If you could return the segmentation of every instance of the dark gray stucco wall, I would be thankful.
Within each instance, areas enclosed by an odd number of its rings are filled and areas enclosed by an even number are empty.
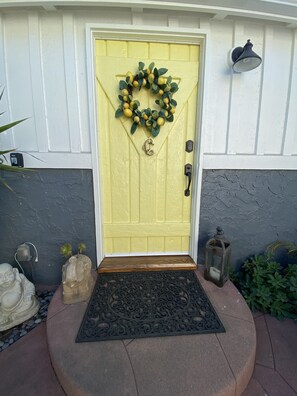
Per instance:
[[[58,254],[60,246],[67,241],[75,246],[80,242],[85,242],[87,246],[87,253],[96,266],[95,225],[92,173],[90,170],[73,170],[41,169],[34,172],[28,172],[21,174],[1,173],[14,190],[14,194],[0,185],[0,263],[7,262],[14,264],[14,254],[18,245],[26,241],[34,243],[39,251],[39,263],[33,263],[36,272],[35,283],[51,285],[61,283],[61,267],[66,260]],[[204,247],[206,240],[212,236],[217,225],[221,225],[232,242],[232,262],[234,267],[238,267],[248,256],[262,252],[268,244],[277,239],[297,242],[297,171],[208,170],[203,172],[202,196],[200,220],[199,263],[204,263]]]
[[[7,262],[14,264],[14,254],[18,245],[26,241],[34,243],[38,249],[39,257],[39,262],[33,264],[36,276],[35,283],[40,284],[55,285],[61,282],[61,267],[66,260],[59,253],[60,246],[65,242],[69,242],[76,246],[80,242],[86,243],[87,247],[86,253],[92,260],[95,266],[96,249],[95,244],[95,222],[93,196],[92,172],[88,170],[74,170],[40,169],[33,172],[27,172],[19,174],[5,172],[1,174],[13,189],[15,193],[12,193],[0,184],[0,263]]]
[[[237,269],[248,256],[263,252],[269,244],[278,239],[297,243],[297,171],[229,170],[205,170],[203,174],[199,240],[199,263],[204,263],[204,247],[207,239],[213,236],[216,226],[220,225],[224,228],[226,236],[232,241],[232,264]]]

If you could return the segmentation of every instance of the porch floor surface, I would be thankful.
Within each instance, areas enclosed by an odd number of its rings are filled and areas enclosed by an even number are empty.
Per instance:
[[[297,348],[296,325],[292,320],[279,321],[271,316],[258,313],[253,317],[241,296],[230,281],[221,289],[203,280],[200,272],[196,271],[204,288],[227,330],[226,334],[212,334],[117,341],[106,341],[98,343],[75,344],[74,340],[87,303],[63,306],[60,287],[52,300],[47,321],[48,346],[47,344],[45,323],[43,323],[0,354],[0,394],[7,396],[21,395],[32,396],[37,395],[52,396],[74,395],[122,396],[126,395],[151,396],[192,396],[231,395],[254,396],[297,396]],[[251,380],[248,382],[253,369],[257,330],[256,362]],[[49,356],[48,344],[51,353],[52,361],[60,382],[56,378]]]

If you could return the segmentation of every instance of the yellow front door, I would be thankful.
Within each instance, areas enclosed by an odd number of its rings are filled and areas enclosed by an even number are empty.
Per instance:
[[[120,254],[124,255],[135,254],[143,255],[150,254],[189,253],[191,210],[191,196],[185,196],[188,179],[185,175],[185,163],[193,164],[194,152],[186,152],[185,145],[188,140],[195,141],[197,100],[199,47],[195,45],[96,40],[96,77],[97,81],[99,138],[103,209],[103,227],[104,255]],[[119,105],[119,81],[123,79],[128,71],[136,72],[140,61],[144,62],[147,67],[153,61],[157,68],[167,68],[166,77],[170,75],[180,88],[174,95],[177,104],[174,122],[167,122],[161,128],[160,133],[153,141],[153,155],[147,155],[143,149],[144,142],[150,137],[144,127],[138,127],[134,134],[130,134],[131,119],[123,117],[115,119],[115,112]],[[139,91],[135,89],[132,96],[140,101],[140,108],[158,108],[154,103],[157,98],[149,90],[143,89]]]

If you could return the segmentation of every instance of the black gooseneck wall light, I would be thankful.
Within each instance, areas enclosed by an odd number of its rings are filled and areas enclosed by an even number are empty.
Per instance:
[[[250,71],[256,68],[261,64],[262,60],[263,59],[252,50],[253,44],[249,41],[251,40],[247,40],[247,42],[244,47],[237,47],[231,50],[231,55],[232,67],[234,71],[239,73],[241,72],[245,72]]]

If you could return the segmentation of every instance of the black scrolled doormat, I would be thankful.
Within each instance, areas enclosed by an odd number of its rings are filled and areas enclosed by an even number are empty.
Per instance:
[[[122,339],[128,339],[161,336],[170,336],[209,333],[215,333],[226,332],[222,324],[200,283],[193,271],[156,271],[154,272],[135,272],[99,274],[89,303],[76,338],[76,342],[85,342]]]

